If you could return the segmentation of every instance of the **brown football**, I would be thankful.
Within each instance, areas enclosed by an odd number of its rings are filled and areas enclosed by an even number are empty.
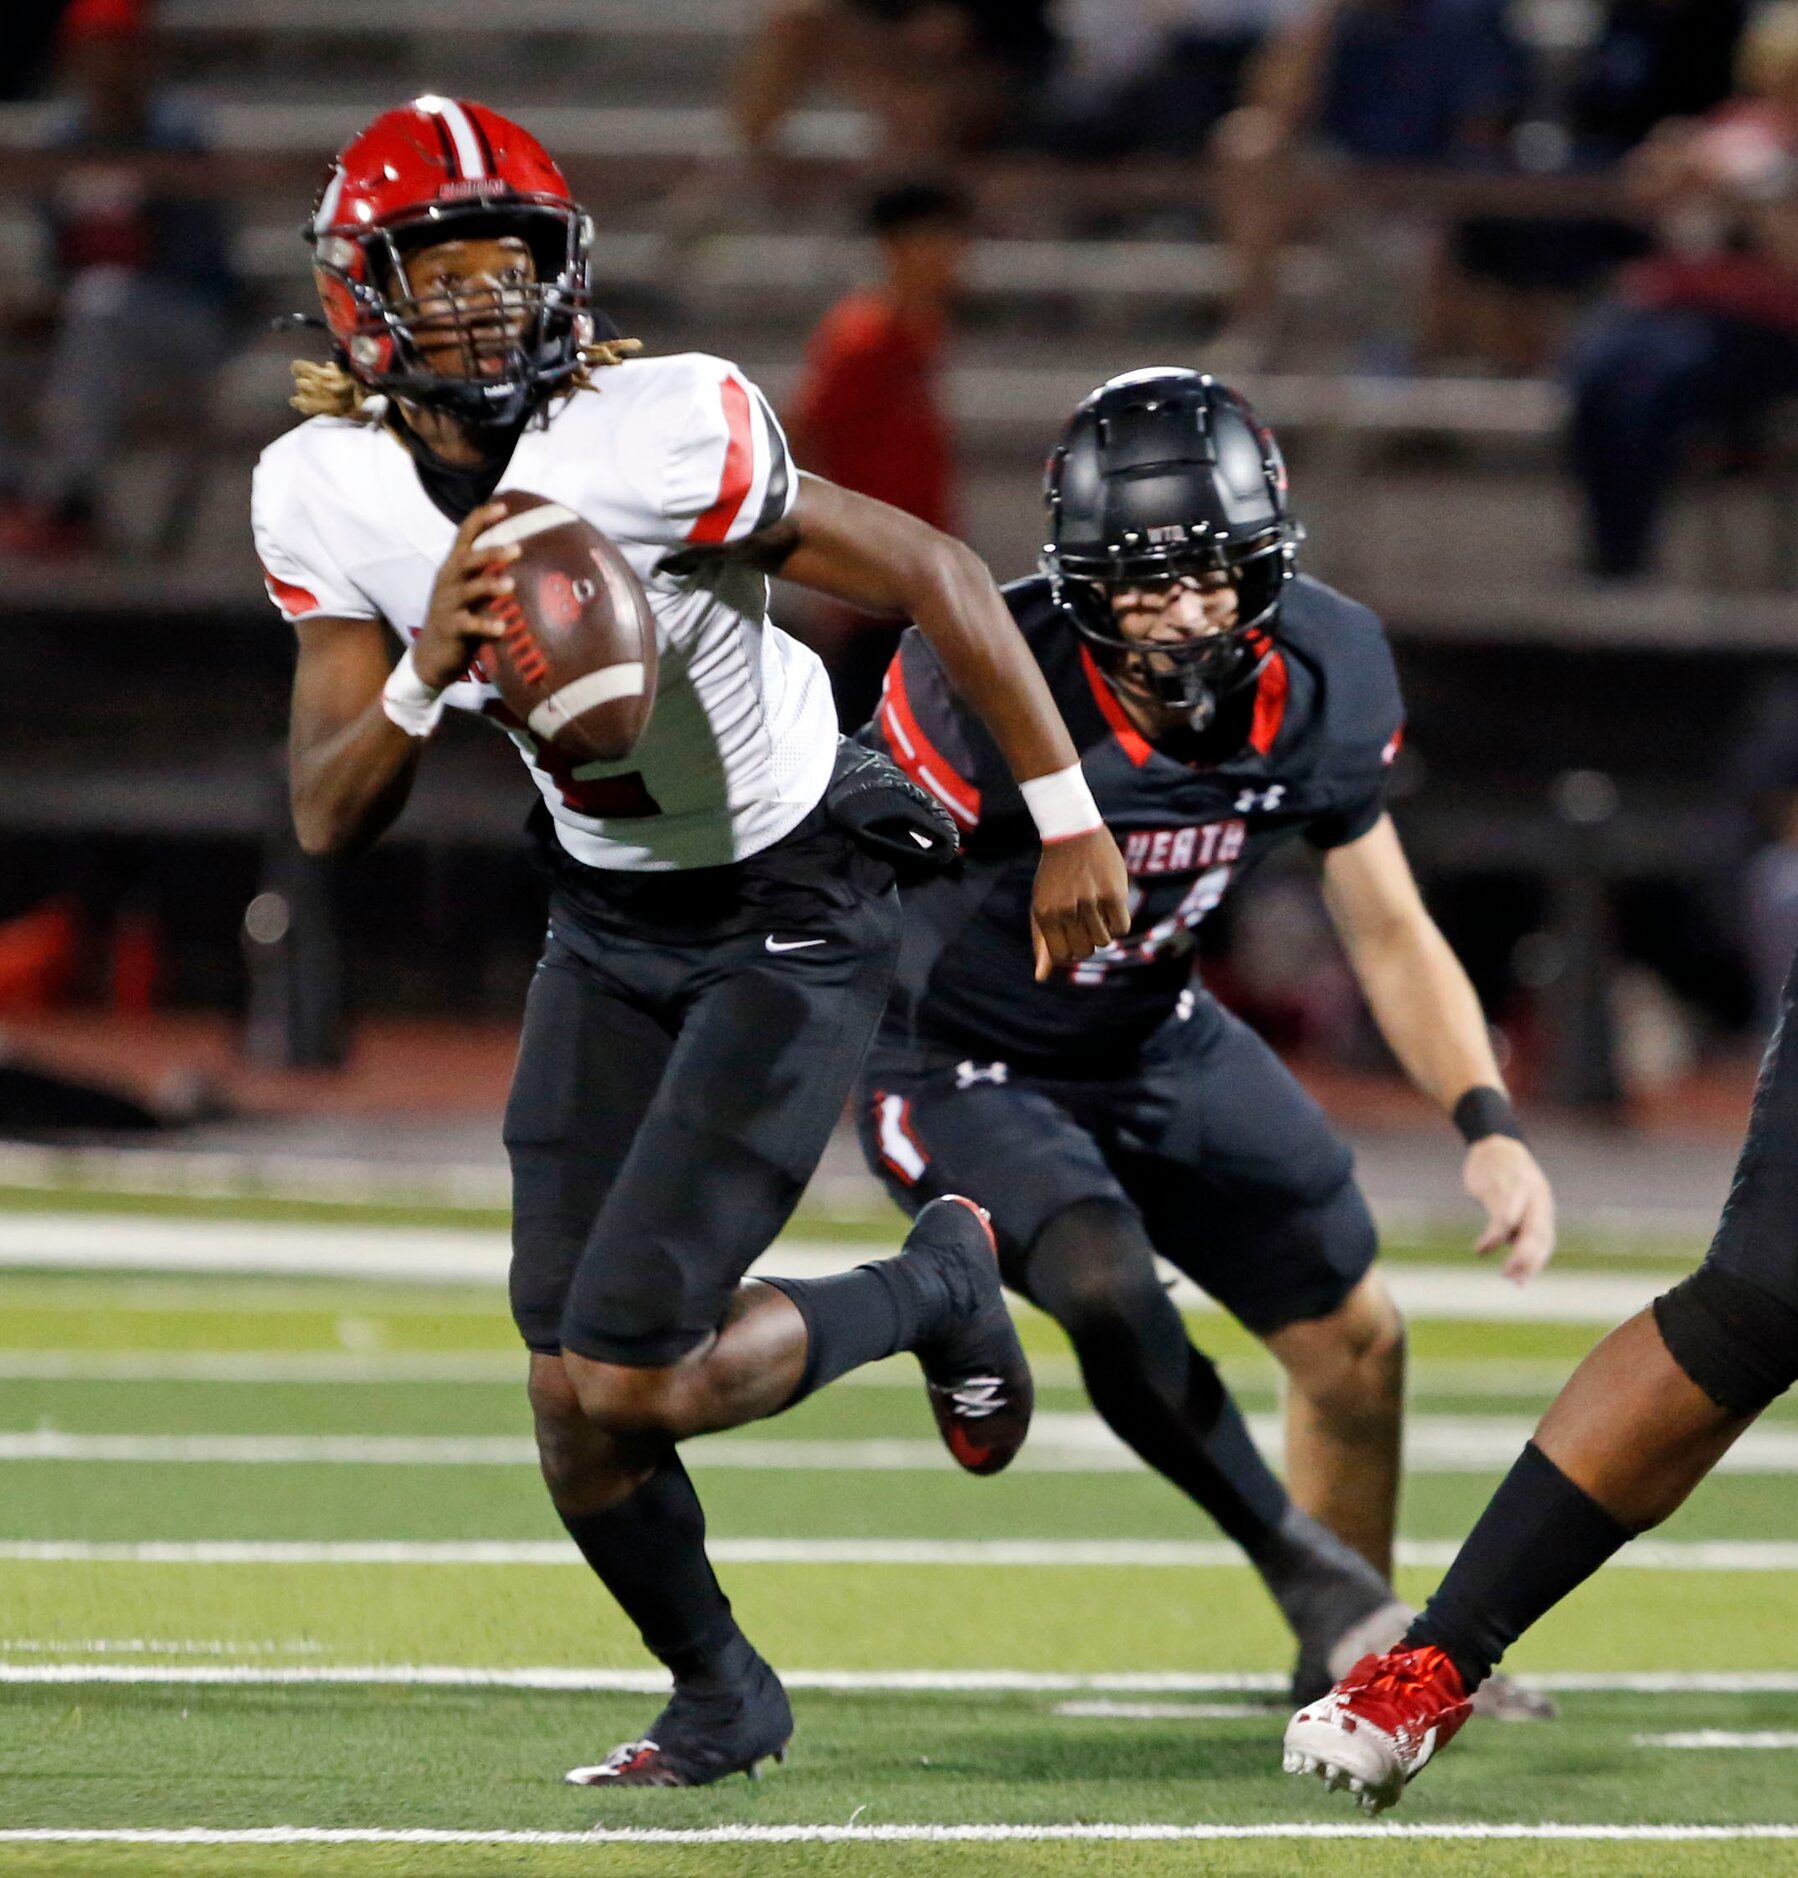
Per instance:
[[[477,664],[531,734],[579,761],[617,761],[629,755],[647,726],[655,696],[657,661],[655,620],[642,585],[614,543],[571,509],[529,492],[513,490],[493,498],[508,509],[507,518],[484,531],[474,543],[477,552],[515,543],[522,552],[508,567],[516,591],[488,607],[505,628],[503,637],[483,647]]]

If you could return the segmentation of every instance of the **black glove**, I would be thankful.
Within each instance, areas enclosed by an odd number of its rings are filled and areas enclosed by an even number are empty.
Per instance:
[[[959,832],[949,812],[933,795],[910,780],[894,763],[878,753],[845,741],[823,803],[829,820],[848,834],[866,852],[890,865],[900,887],[915,884],[945,870],[960,852]]]

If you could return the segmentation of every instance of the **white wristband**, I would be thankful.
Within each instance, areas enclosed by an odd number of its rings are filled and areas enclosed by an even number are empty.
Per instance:
[[[1100,828],[1103,820],[1078,762],[1061,771],[1021,782],[1022,796],[1044,844],[1075,838]]]
[[[416,670],[412,649],[408,647],[390,674],[382,690],[382,705],[385,715],[409,736],[416,738],[428,737],[435,731],[444,711],[443,694],[425,683]]]

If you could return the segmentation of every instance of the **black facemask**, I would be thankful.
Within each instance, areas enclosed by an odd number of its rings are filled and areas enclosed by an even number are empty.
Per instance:
[[[1290,571],[1291,542],[1284,533],[1236,554],[1226,551],[1183,557],[1180,564],[1162,558],[1131,574],[1118,565],[1099,577],[1085,573],[1085,562],[1058,558],[1048,566],[1054,598],[1116,687],[1183,717],[1194,731],[1206,730],[1221,703],[1253,682],[1272,651],[1281,589]],[[1116,594],[1185,577],[1201,579],[1223,573],[1238,595],[1237,621],[1232,627],[1150,646],[1124,635],[1112,604]]]

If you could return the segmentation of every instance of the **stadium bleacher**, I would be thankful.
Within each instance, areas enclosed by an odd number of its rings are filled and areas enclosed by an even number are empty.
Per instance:
[[[207,616],[205,642],[254,644],[253,707],[205,753],[174,746],[101,767],[15,740],[0,766],[0,833],[23,839],[129,825],[147,838],[250,840],[271,854],[285,841],[279,791],[267,787],[285,649],[263,604],[245,518],[254,453],[288,423],[286,360],[312,342],[269,321],[311,302],[301,221],[329,150],[395,95],[430,87],[475,94],[524,117],[558,153],[598,218],[601,300],[655,350],[701,347],[737,357],[780,403],[815,318],[867,265],[852,226],[869,129],[859,114],[826,97],[788,121],[783,172],[727,199],[716,187],[734,148],[724,96],[757,11],[744,0],[522,0],[502,8],[460,0],[397,0],[378,9],[344,0],[165,0],[156,19],[167,79],[205,103],[218,143],[203,185],[232,199],[254,308],[239,350],[202,402],[145,414],[113,479],[121,552],[72,565],[9,564],[14,610],[43,623],[105,617],[108,639]],[[1345,181],[1341,211],[1286,268],[1300,342],[1283,370],[1242,379],[1287,446],[1311,539],[1306,565],[1378,606],[1414,659],[1471,645],[1561,651],[1572,660],[1651,647],[1673,658],[1733,649],[1749,669],[1790,643],[1798,519],[1798,438],[1776,432],[1758,476],[1695,476],[1672,526],[1665,583],[1594,592],[1576,575],[1577,539],[1561,461],[1565,398],[1557,384],[1460,372],[1415,377],[1365,370],[1368,243],[1396,218],[1423,232],[1477,211],[1570,217],[1624,208],[1612,180],[1368,170]],[[1068,409],[1101,377],[1155,359],[1203,364],[1230,272],[1204,214],[1210,180],[1202,161],[1078,166],[1001,154],[972,172],[981,211],[965,321],[947,391],[963,450],[966,532],[1004,577],[1028,571],[1039,540],[1037,484],[1044,447]],[[1540,871],[1543,835],[1522,836],[1549,778],[1580,760],[1571,740],[1542,739],[1526,753],[1527,794],[1488,778],[1419,835],[1429,866],[1492,865]],[[35,250],[32,197],[62,161],[37,149],[50,105],[0,106],[0,273],[23,276]],[[407,819],[410,840],[486,847],[510,838],[516,804],[494,807],[480,772],[451,765]],[[1626,802],[1604,870],[1689,871],[1688,831],[1676,815]],[[1696,707],[1720,744],[1741,687],[1733,681]],[[4,362],[7,385],[26,383],[34,361],[18,352]],[[167,658],[172,684],[185,658],[179,638]]]

